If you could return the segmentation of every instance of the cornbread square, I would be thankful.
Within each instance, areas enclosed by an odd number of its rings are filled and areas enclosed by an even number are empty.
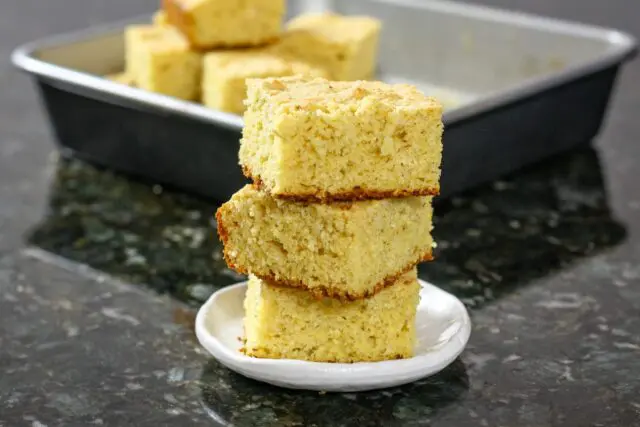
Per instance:
[[[245,355],[261,358],[296,359],[321,362],[337,362],[346,363],[408,358],[413,356],[416,339],[415,320],[419,296],[416,268],[409,272],[400,276],[396,282],[372,297],[356,301],[346,302],[328,298],[318,299],[303,290],[283,287],[271,284],[254,276],[250,276],[244,304],[245,310],[244,328],[245,332]]]
[[[326,67],[332,80],[353,80],[370,79],[374,75],[377,61],[379,38],[381,23],[378,19],[365,16],[346,16],[328,12],[303,14],[288,22],[277,48],[300,59]]]
[[[285,11],[285,0],[163,0],[162,5],[170,23],[180,29],[186,36],[193,46],[204,49],[219,47],[242,47],[263,45],[277,40],[282,29],[282,22]]]
[[[432,209],[430,196],[334,203],[330,204],[308,203],[276,199],[250,185],[246,185],[217,210],[217,223],[219,235],[224,245],[224,255],[228,266],[244,274],[253,274],[263,279],[287,286],[304,288],[319,296],[327,296],[353,300],[373,295],[422,260],[431,260],[432,246]]]
[[[246,175],[274,197],[301,200],[349,200],[438,194],[442,153],[442,106],[437,100],[425,96],[413,86],[404,84],[391,85],[380,82],[334,82],[319,78],[284,77],[278,78],[248,80],[247,108],[239,155],[240,162]]]
[[[317,68],[291,58],[284,58],[263,48],[212,52],[205,55],[204,63],[202,91],[204,104],[212,108],[241,115],[245,109],[244,101],[247,93],[246,78],[260,78],[280,76],[307,75],[313,77],[326,77],[327,73],[323,69]]]
[[[132,26],[127,28],[125,36],[126,52],[126,70],[133,78],[137,87],[147,90],[187,100],[194,100],[199,99],[202,63],[201,55],[190,48],[186,39],[175,29],[169,26],[145,25],[147,26]]]

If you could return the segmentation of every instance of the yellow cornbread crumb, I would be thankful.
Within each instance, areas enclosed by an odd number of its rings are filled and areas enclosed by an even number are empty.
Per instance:
[[[180,29],[186,36],[192,45],[201,48],[255,46],[269,43],[277,40],[282,28],[282,21],[285,11],[285,0],[163,0],[162,5],[170,23]]]
[[[286,286],[305,288],[314,294],[346,299],[358,299],[375,294],[420,261],[431,259],[432,243],[432,216],[431,197],[411,197],[326,204],[297,202],[275,199],[247,184],[220,207],[216,215],[219,235],[224,245],[224,255],[228,266],[244,274],[248,273]]]
[[[334,80],[358,80],[371,78],[374,74],[376,65],[381,22],[375,18],[363,16],[347,16],[324,12],[326,13],[310,13],[301,15],[288,22],[284,33],[276,48],[279,52],[289,54],[301,60],[324,67],[328,70],[330,78]]]
[[[169,26],[146,25],[148,26],[132,26],[127,28],[125,34],[126,56],[126,72],[133,77],[136,87],[186,100],[197,100],[199,96],[201,79],[201,55],[190,48],[186,39],[175,29]]]
[[[275,197],[302,200],[345,200],[438,194],[442,151],[442,106],[437,100],[425,96],[413,86],[404,84],[391,85],[380,82],[334,82],[319,78],[284,77],[284,78],[248,79],[247,111],[244,116],[245,125],[239,153],[240,162],[246,174],[265,190]]]
[[[206,54],[204,59],[203,82],[202,89],[203,103],[209,107],[232,113],[241,114],[245,111],[244,102],[247,90],[245,79],[250,78],[256,78],[278,76],[307,75],[314,77],[327,77],[326,72],[322,69],[316,68],[294,59],[286,59],[265,49],[257,48],[229,51],[217,51]]]
[[[377,361],[412,357],[416,341],[415,322],[416,311],[419,300],[419,285],[417,281],[417,272],[415,268],[403,275],[392,285],[372,297],[352,302],[345,302],[328,298],[316,299],[309,293],[302,290],[277,286],[250,275],[244,304],[246,316],[244,322],[246,340],[244,353],[252,357],[298,359],[311,361],[348,363],[366,361]]]

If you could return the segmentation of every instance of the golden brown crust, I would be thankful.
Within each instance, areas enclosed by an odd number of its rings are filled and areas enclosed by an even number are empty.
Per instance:
[[[398,189],[394,190],[377,190],[363,189],[359,187],[353,188],[352,190],[339,193],[331,193],[318,191],[313,193],[294,194],[286,193],[273,194],[266,186],[260,177],[253,175],[248,167],[243,165],[242,168],[244,175],[252,181],[254,186],[259,190],[269,193],[274,198],[300,202],[319,203],[325,203],[351,201],[376,200],[390,198],[399,198],[415,196],[438,196],[440,191],[439,186],[413,190]]]
[[[223,245],[223,253],[225,260],[228,264],[226,252],[224,249],[227,245],[228,237],[229,236],[227,231],[222,220],[223,210],[225,206],[224,204],[217,209],[215,217],[216,218],[217,228],[219,238]]]
[[[276,42],[279,38],[277,36],[254,43],[229,43],[221,42],[205,44],[198,41],[196,37],[195,23],[192,16],[188,12],[184,10],[180,4],[180,0],[162,0],[162,9],[166,14],[168,22],[179,30],[188,40],[190,45],[194,48],[198,50],[204,51],[216,48],[248,48],[262,46]]]

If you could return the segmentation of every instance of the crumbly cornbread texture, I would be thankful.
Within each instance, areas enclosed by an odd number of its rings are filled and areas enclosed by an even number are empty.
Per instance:
[[[126,72],[133,77],[136,87],[186,100],[199,100],[201,78],[202,60],[200,54],[192,50],[184,37],[175,29],[169,26],[132,26],[127,28],[125,36],[126,52]]]
[[[245,310],[244,328],[245,333],[244,353],[252,357],[298,359],[310,361],[349,363],[367,361],[377,361],[412,357],[416,341],[415,322],[416,311],[419,300],[419,287],[416,268],[401,276],[394,284],[370,298],[349,302],[328,298],[317,299],[303,290],[277,286],[250,275],[244,304]]]
[[[327,296],[352,300],[371,296],[394,281],[420,261],[431,259],[432,243],[432,216],[431,197],[427,196],[324,204],[289,201],[274,198],[250,185],[246,185],[217,211],[217,222],[219,235],[224,244],[224,257],[230,267],[244,274],[250,273],[267,280],[287,286],[304,288],[319,296]]]
[[[163,9],[166,13],[170,23],[180,29],[194,46],[201,48],[255,46],[269,43],[278,39],[282,28],[282,22],[285,11],[285,0],[163,0]]]
[[[425,96],[413,86],[403,84],[391,85],[380,82],[334,82],[319,78],[286,77],[248,80],[247,110],[239,154],[240,162],[246,175],[275,197],[302,200],[344,200],[395,197],[410,195],[436,195],[439,191],[440,167],[442,155],[442,106],[437,100]]]
[[[381,22],[375,18],[364,16],[349,16],[326,13],[312,13],[300,15],[287,23],[286,29],[276,47],[281,53],[287,53],[300,59],[326,68],[329,72],[330,78],[334,80],[354,80],[369,79],[374,75],[376,66]]]
[[[315,67],[294,59],[282,57],[265,48],[255,48],[229,51],[215,51],[205,55],[204,64],[202,92],[203,96],[203,103],[209,107],[232,113],[241,114],[245,111],[244,101],[247,93],[246,78],[261,78],[279,76],[305,75],[313,77],[327,77],[327,73],[321,68]]]

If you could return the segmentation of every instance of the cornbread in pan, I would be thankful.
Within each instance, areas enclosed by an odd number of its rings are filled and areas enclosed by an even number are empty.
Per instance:
[[[299,202],[276,199],[250,185],[246,185],[218,209],[216,217],[219,235],[224,245],[224,256],[229,267],[243,274],[251,273],[263,279],[285,286],[303,288],[316,295],[352,300],[371,296],[390,284],[420,261],[431,259],[432,245],[432,217],[431,196],[411,197],[326,204]]]
[[[186,100],[198,100],[200,91],[202,62],[201,55],[191,49],[186,39],[175,29],[169,26],[146,25],[128,27],[125,34],[126,56],[126,71],[133,79],[137,87],[143,89],[167,95]]]
[[[408,358],[413,356],[416,339],[415,323],[416,311],[419,300],[419,287],[416,269],[414,268],[402,276],[391,286],[382,290],[373,297],[351,302],[346,302],[328,298],[318,299],[303,290],[277,286],[253,276],[249,276],[248,289],[244,302],[245,312],[244,326],[245,334],[244,354],[260,358],[276,358],[297,359],[320,362],[335,362],[346,363]]]
[[[286,77],[248,80],[247,108],[239,155],[240,162],[246,175],[273,197],[300,200],[350,200],[438,194],[442,151],[442,106],[437,100],[425,96],[413,86],[403,84],[391,85],[380,82],[336,82],[318,78]]]
[[[242,47],[263,45],[277,40],[282,29],[282,22],[285,11],[285,0],[163,0],[162,5],[170,23],[182,31],[193,46],[203,49],[209,49],[219,47]]]
[[[261,78],[279,76],[308,75],[314,77],[327,77],[325,70],[291,58],[284,58],[263,48],[212,51],[205,55],[204,62],[202,91],[203,103],[209,107],[232,113],[241,114],[245,111],[244,101],[247,91],[245,79],[250,78]]]
[[[289,54],[302,60],[326,67],[332,80],[351,80],[370,79],[374,74],[376,65],[381,22],[375,18],[363,16],[348,16],[325,12],[303,14],[289,21],[277,47],[280,52]]]

